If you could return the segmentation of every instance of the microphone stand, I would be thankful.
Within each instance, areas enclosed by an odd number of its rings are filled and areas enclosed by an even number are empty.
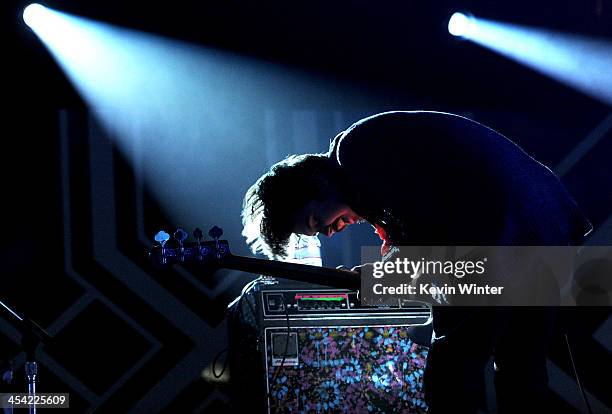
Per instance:
[[[36,388],[38,373],[38,368],[35,356],[36,349],[40,343],[49,344],[53,338],[39,325],[31,319],[19,314],[8,306],[0,299],[0,307],[8,317],[9,321],[21,332],[21,346],[26,355],[26,360],[24,368],[26,381],[28,386],[28,393],[33,403],[29,405],[29,414],[36,414],[36,407],[35,403]]]

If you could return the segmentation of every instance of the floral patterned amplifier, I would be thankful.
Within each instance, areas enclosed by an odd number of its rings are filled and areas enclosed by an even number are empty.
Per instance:
[[[280,365],[276,351],[277,366],[273,366],[269,340],[267,353],[270,413],[423,413],[427,411],[423,390],[423,376],[428,349],[413,342],[410,338],[408,326],[365,327],[291,327],[290,342],[294,358],[285,358]],[[281,327],[274,332],[281,333],[287,333]]]

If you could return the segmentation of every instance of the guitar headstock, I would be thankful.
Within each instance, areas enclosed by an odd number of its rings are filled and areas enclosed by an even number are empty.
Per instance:
[[[149,253],[150,258],[160,265],[168,265],[190,263],[213,264],[217,261],[231,254],[227,240],[219,240],[223,233],[221,228],[214,226],[209,230],[208,234],[213,240],[205,240],[204,235],[201,229],[195,228],[192,233],[193,239],[189,241],[189,234],[184,230],[180,228],[176,229],[171,235],[162,230],[155,234],[153,245]]]

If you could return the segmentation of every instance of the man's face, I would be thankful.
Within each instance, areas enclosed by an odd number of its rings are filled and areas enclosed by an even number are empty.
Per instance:
[[[362,221],[362,218],[357,215],[348,205],[336,200],[328,200],[324,201],[311,201],[297,214],[294,229],[294,233],[312,236],[320,233],[330,237],[334,234],[342,231],[349,225]]]

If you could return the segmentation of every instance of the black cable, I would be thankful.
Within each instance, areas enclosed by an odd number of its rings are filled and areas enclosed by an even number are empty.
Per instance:
[[[238,304],[237,306],[240,312],[241,314],[242,312],[241,303],[244,298],[245,298],[247,293],[252,289],[261,281],[262,277],[258,277],[245,285],[242,290],[241,293]],[[253,306],[248,299],[246,301],[254,317],[255,315],[256,317],[256,312]]]
[[[284,299],[281,295],[281,304],[285,312],[286,320],[287,335],[285,343],[285,347],[280,365],[276,367],[275,371],[271,380],[269,383],[269,387],[266,398],[268,400],[270,399],[274,382],[277,378],[280,372],[280,370],[284,365],[288,352],[289,342],[291,335],[290,319],[287,307],[284,302]],[[261,282],[262,276],[246,284],[243,288],[240,295],[237,299],[235,316],[242,316],[242,301],[246,298],[246,294],[256,285]],[[253,306],[248,299],[245,299],[254,316],[256,316],[256,312]],[[216,360],[223,352],[228,350],[223,350],[213,359]],[[221,376],[225,370],[226,366],[225,363],[222,371],[219,375]],[[216,379],[214,368],[214,360],[213,363],[213,375]],[[268,375],[267,368],[266,370],[266,376]],[[227,357],[226,362],[230,359]],[[271,354],[271,358],[275,357]]]
[[[291,334],[290,321],[288,309],[284,302],[284,298],[281,294],[281,302],[283,307],[285,311],[287,332],[286,335],[285,347],[281,361],[280,365],[277,366],[270,382],[268,392],[266,398],[268,400],[270,399],[274,383],[278,376],[281,368],[283,367],[287,356],[290,338]],[[272,352],[271,358],[272,360],[274,356]],[[268,374],[266,368],[266,377]],[[273,346],[271,350],[273,353]]]
[[[593,412],[590,405],[586,394],[582,386],[577,370],[574,360],[569,341],[567,333],[564,333],[565,340],[570,358],[570,360],[579,389],[581,393],[589,414],[593,414]]]
[[[231,302],[228,306],[228,310],[234,309],[232,315],[235,317],[242,315],[242,302],[249,290],[251,289],[260,282],[262,278],[260,277],[249,282],[245,285],[241,291],[240,295]],[[256,312],[252,304],[247,300],[247,302],[254,317],[256,316]]]
[[[247,283],[243,288],[240,295],[237,299],[235,311],[233,313],[234,317],[242,316],[242,301],[246,298],[246,294],[260,282],[261,276]],[[214,378],[219,379],[223,375],[226,370],[229,363],[229,357],[226,357],[221,370],[217,375],[216,370],[216,365],[219,357],[230,350],[228,346],[215,355],[212,362],[212,368],[211,370]],[[253,306],[248,299],[245,300],[253,313],[253,316],[255,316],[255,310]]]

